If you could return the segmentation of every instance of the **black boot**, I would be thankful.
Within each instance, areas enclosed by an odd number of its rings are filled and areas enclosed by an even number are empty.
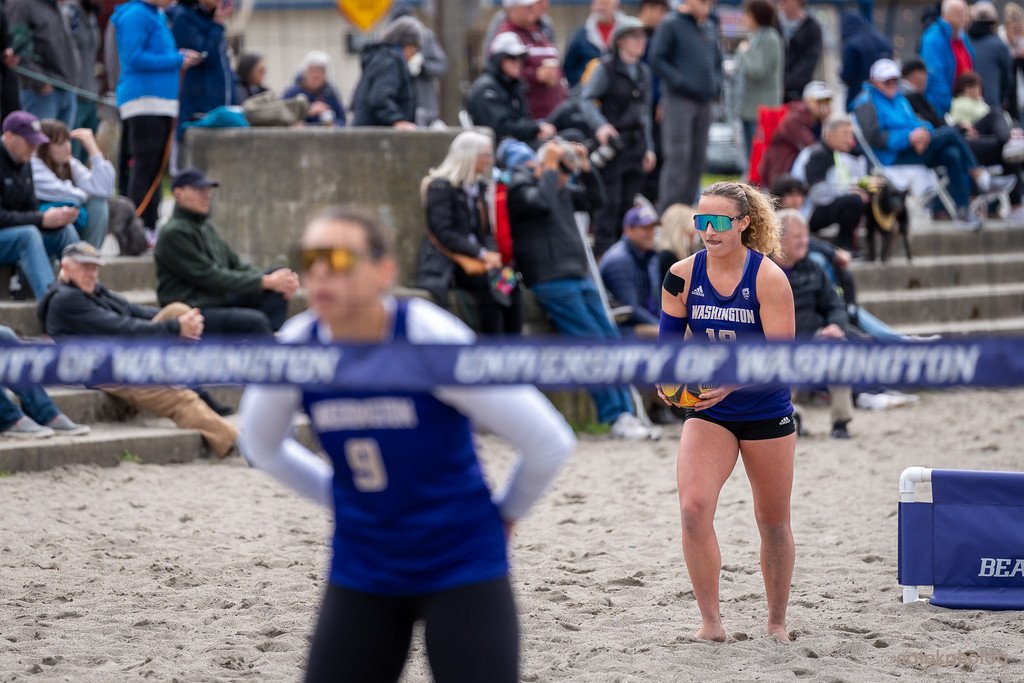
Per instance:
[[[847,429],[848,422],[844,421],[835,421],[832,427],[831,437],[835,439],[849,439],[853,437]]]
[[[198,395],[214,412],[223,417],[224,417],[234,414],[235,410],[230,406],[220,403],[211,395],[202,388],[196,388],[195,391]]]

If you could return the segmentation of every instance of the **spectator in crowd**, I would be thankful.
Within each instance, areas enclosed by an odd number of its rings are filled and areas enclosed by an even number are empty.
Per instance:
[[[611,48],[615,27],[626,17],[619,10],[619,0],[591,0],[591,11],[584,23],[573,32],[567,45],[563,64],[564,72],[570,88],[575,88],[580,82],[584,73],[591,61],[599,58],[608,53]]]
[[[1001,192],[1010,189],[1015,182],[1013,178],[1001,176],[993,178],[979,163],[959,132],[949,126],[936,129],[916,116],[906,98],[898,92],[901,70],[892,60],[884,59],[872,65],[871,80],[854,104],[855,116],[868,142],[883,165],[902,164],[920,164],[930,167],[942,166],[947,169],[949,180],[948,190],[957,207],[957,218],[973,231],[982,228],[983,221],[970,207],[971,188],[968,180],[969,176],[981,192]]]
[[[437,168],[431,169],[421,185],[421,195],[426,211],[426,229],[420,248],[416,280],[417,285],[431,292],[438,304],[447,309],[449,302],[449,292],[452,287],[464,293],[471,302],[478,324],[478,331],[483,334],[519,334],[522,326],[518,287],[513,291],[506,305],[499,303],[492,292],[490,278],[504,266],[491,223],[487,197],[493,168],[493,146],[489,136],[473,131],[463,131],[453,140],[446,157]],[[467,263],[464,257],[471,258],[472,272],[465,270],[462,263]]]
[[[36,196],[44,209],[50,206],[70,206],[80,209],[75,225],[79,238],[100,249],[107,233],[109,224],[109,198],[114,195],[115,173],[113,165],[105,159],[90,128],[82,128],[69,132],[63,122],[49,119],[41,122],[41,131],[50,141],[41,145],[31,160],[33,181]],[[86,151],[89,162],[88,166],[72,156],[72,140],[78,141]]]
[[[799,153],[819,138],[818,129],[831,113],[832,92],[828,85],[821,81],[812,81],[804,88],[803,99],[788,103],[785,114],[772,134],[770,138],[759,168],[762,184],[769,186],[781,175],[789,173]]]
[[[661,144],[662,137],[661,128],[661,123],[663,112],[661,105],[661,88],[660,81],[651,69],[651,103],[652,135],[656,160],[655,168],[646,174],[643,192],[644,196],[655,204],[658,200],[660,173],[663,162]],[[671,10],[668,0],[641,0],[637,16],[644,25],[647,38],[647,45],[642,62],[650,67],[650,53],[653,36],[658,27]]]
[[[507,18],[506,6],[515,2],[517,0],[502,0],[502,7],[491,17],[482,42],[483,59],[485,63],[489,55],[489,48],[495,36],[499,33],[499,29],[505,22]],[[546,39],[551,44],[557,44],[554,22],[548,15],[549,0],[538,0],[536,10],[538,17],[536,28]]]
[[[550,315],[559,333],[571,337],[619,338],[618,330],[607,316],[594,282],[589,278],[586,247],[574,219],[574,211],[592,211],[604,204],[604,194],[600,179],[590,166],[586,149],[582,144],[555,140],[545,144],[539,151],[540,162],[532,167],[521,165],[513,169],[508,194],[508,204],[515,260],[527,285],[542,308]],[[636,418],[629,393],[623,388],[591,390],[599,422],[611,425],[611,434],[619,438],[636,439],[650,438],[653,433]],[[580,185],[570,186],[569,179],[578,174]]]
[[[567,99],[568,91],[560,63],[558,48],[540,29],[544,8],[543,3],[536,0],[503,0],[507,18],[498,28],[496,34],[511,32],[517,34],[527,48],[523,74],[527,87],[527,100],[531,116],[538,120],[547,119],[559,104]]]
[[[743,80],[743,97],[740,114],[742,120],[747,156],[749,158],[755,132],[757,127],[759,107],[778,107],[782,102],[782,93],[784,66],[784,52],[781,36],[777,29],[778,21],[775,7],[767,0],[747,0],[744,5],[744,24],[751,39],[740,42],[736,58]]]
[[[421,50],[423,37],[423,25],[413,17],[406,16],[389,23],[378,43],[371,43],[364,47],[361,55],[362,73],[354,94],[352,104],[354,126],[388,126],[400,130],[416,129],[416,94],[408,64]]]
[[[194,168],[187,168],[177,174],[171,184],[176,203],[171,219],[162,228],[154,251],[157,279],[157,294],[162,306],[179,301],[202,310],[206,330],[213,334],[235,334],[268,335],[280,328],[287,316],[287,302],[298,289],[298,276],[286,267],[265,272],[242,261],[209,220],[212,191],[219,184]]]
[[[1024,9],[1017,2],[1007,2],[1003,8],[1004,15],[1003,32],[1002,37],[1010,50],[1012,58],[1013,72],[1010,83],[1010,91],[1007,95],[1006,110],[1015,121],[1020,121],[1024,112]]]
[[[167,11],[173,24],[172,32],[179,48],[193,50],[205,56],[197,65],[186,72],[181,88],[179,118],[178,139],[183,138],[185,125],[201,118],[218,107],[238,104],[235,76],[230,63],[224,24],[232,13],[233,3],[219,0],[179,0]]]
[[[1001,166],[1005,173],[1017,179],[1008,196],[1011,207],[1011,213],[1008,219],[1016,222],[1024,219],[1024,210],[1021,206],[1022,189],[1021,184],[1022,161],[1024,161],[1024,142],[1019,133],[1014,146],[1007,146],[1012,134],[1002,109],[991,109],[983,98],[983,83],[979,74],[969,71],[959,75],[954,86],[953,98],[947,120],[962,131],[968,145],[980,164],[986,167]]]
[[[299,64],[299,72],[293,84],[283,92],[282,99],[288,100],[302,95],[311,102],[304,122],[309,125],[342,126],[346,124],[345,110],[335,87],[327,78],[330,65],[330,57],[324,52],[315,50],[308,53]]]
[[[18,80],[12,68],[20,63],[20,57],[14,52],[9,28],[10,24],[8,19],[6,6],[0,2],[0,56],[0,121],[6,118],[9,113],[21,109]]]
[[[842,46],[842,66],[839,77],[847,87],[846,99],[848,111],[852,109],[852,102],[860,92],[864,82],[868,80],[871,65],[881,58],[892,58],[893,48],[891,40],[874,26],[858,10],[848,9],[843,11],[841,18]]]
[[[80,74],[80,58],[57,0],[8,0],[6,7],[12,34],[26,36],[25,49],[18,52],[22,58],[21,66],[44,77],[71,85],[77,84]],[[64,121],[70,127],[74,125],[76,118],[77,98],[74,92],[37,79],[21,76],[20,100],[22,108],[40,118],[52,118]]]
[[[968,9],[964,0],[943,0],[941,8],[941,16],[926,29],[921,40],[921,56],[928,69],[929,76],[925,96],[942,117],[948,112],[952,97],[952,89],[957,76],[974,68],[975,56],[973,47],[965,32],[968,22]]]
[[[17,439],[22,440],[47,438],[55,435],[76,436],[88,434],[92,429],[88,426],[77,424],[61,412],[43,388],[37,384],[32,386],[12,389],[20,402],[20,407],[11,400],[5,388],[0,387],[0,426],[0,438]],[[0,342],[7,344],[20,343],[16,333],[9,327],[0,325]]]
[[[102,3],[96,0],[60,0],[60,7],[63,14],[79,58],[78,62],[79,70],[76,80],[72,83],[82,90],[97,96],[100,94],[100,82],[97,72],[97,63],[100,44],[100,35],[98,16],[102,9]],[[76,115],[71,129],[87,128],[94,133],[98,130],[99,122],[97,103],[94,99],[82,96],[77,98]],[[88,153],[80,144],[75,146],[75,156],[83,162],[88,160]]]
[[[785,46],[784,103],[801,99],[808,84],[813,80],[815,71],[823,53],[823,43],[821,27],[815,19],[808,14],[805,7],[807,0],[779,0],[778,5],[780,27]]]
[[[594,130],[597,142],[614,156],[609,160],[598,151],[597,157],[604,163],[599,170],[606,192],[606,204],[595,213],[593,229],[595,257],[599,258],[620,238],[623,217],[643,187],[644,174],[653,170],[656,163],[652,130],[650,69],[641,60],[646,48],[646,35],[642,22],[631,17],[621,17],[612,36],[612,51],[601,58],[581,92],[580,107],[590,129]]]
[[[985,101],[993,111],[1002,111],[1007,107],[1013,88],[1011,81],[1013,77],[1013,61],[1009,48],[999,37],[996,31],[999,19],[995,6],[987,0],[980,0],[970,7],[971,23],[967,31],[967,36],[975,52],[975,64],[974,68],[985,85],[983,94]]]
[[[695,228],[694,221],[695,210],[691,206],[676,204],[669,207],[662,213],[660,221],[661,228],[656,238],[656,247],[659,263],[659,271],[658,280],[660,284],[673,264],[685,259],[703,247],[700,237]]]
[[[239,102],[243,102],[248,98],[268,92],[269,88],[264,83],[267,70],[265,57],[257,53],[245,53],[239,58],[236,73],[238,93],[236,98]]]
[[[50,140],[42,133],[40,122],[31,113],[15,110],[3,121],[0,157],[0,228],[0,264],[17,264],[25,275],[36,297],[41,296],[54,279],[52,261],[59,256],[64,248],[80,239],[72,225],[80,212],[75,207],[52,207],[40,212],[32,175],[31,160],[38,147]]]
[[[475,125],[488,127],[492,129],[498,142],[508,137],[537,145],[555,135],[555,126],[545,121],[537,122],[531,117],[526,97],[526,84],[522,77],[526,59],[527,49],[518,35],[512,32],[505,32],[497,35],[491,44],[491,53],[486,70],[474,82],[466,98],[466,108]]]
[[[779,215],[782,226],[782,254],[775,253],[772,258],[786,273],[793,291],[796,338],[839,340],[846,339],[849,322],[845,305],[820,265],[808,257],[809,232],[803,216],[796,210],[782,210]],[[838,439],[847,439],[851,437],[848,426],[853,417],[853,396],[849,386],[830,386],[832,427],[830,437]]]
[[[655,32],[650,53],[651,67],[662,83],[662,104],[664,111],[662,126],[662,148],[664,157],[659,190],[659,205],[663,208],[675,203],[692,204],[696,198],[705,162],[711,119],[711,102],[719,96],[722,83],[722,56],[717,33],[717,23],[709,21],[711,0],[687,0],[664,20]]]
[[[805,171],[812,208],[808,225],[811,231],[816,233],[833,224],[838,224],[839,230],[835,243],[838,247],[852,251],[856,229],[871,206],[871,196],[857,184],[867,175],[863,157],[854,157],[851,153],[856,145],[850,118],[842,115],[832,117],[825,125],[821,141],[812,146]]]
[[[784,174],[777,177],[769,187],[769,192],[777,198],[779,209],[794,209],[800,211],[806,215],[806,200],[809,191],[806,182],[790,174]]]
[[[661,309],[661,283],[659,261],[655,245],[655,234],[660,222],[659,216],[651,207],[637,206],[626,212],[623,222],[623,236],[603,256],[600,263],[600,273],[607,292],[618,304],[631,307],[630,317],[619,324],[620,330],[634,332],[643,336],[656,337]]]
[[[924,94],[927,88],[928,74],[927,68],[923,61],[918,58],[913,58],[903,64],[901,72],[902,79],[899,84],[899,92],[905,96],[917,117],[930,124],[934,128],[939,128],[946,125],[944,118],[939,115]]]
[[[79,242],[65,249],[61,264],[60,280],[53,285],[39,302],[37,313],[49,335],[56,339],[85,336],[142,338],[177,337],[198,341],[204,330],[203,316],[198,310],[181,303],[173,303],[160,310],[152,307],[135,305],[111,291],[99,282],[99,269],[105,262],[89,243]],[[198,430],[217,457],[226,457],[234,447],[238,434],[236,428],[220,416],[194,391],[176,387],[137,387],[104,385],[99,388],[131,405],[171,419],[181,428]]]
[[[429,27],[421,25],[423,37],[421,50],[409,60],[409,70],[413,77],[416,100],[416,117],[415,122],[418,126],[427,127],[440,120],[440,105],[438,89],[438,82],[449,70],[449,59],[437,36]],[[413,6],[406,0],[396,2],[391,12],[392,20],[405,16],[415,17]]]
[[[127,195],[137,206],[151,240],[155,242],[155,231],[161,194],[160,183],[169,158],[173,123],[179,112],[179,72],[195,66],[203,60],[198,52],[188,49],[178,50],[168,24],[164,10],[172,0],[131,0],[116,8],[111,20],[114,27],[120,66],[120,77],[117,84],[117,104],[125,130],[123,134],[132,159],[128,176]]]

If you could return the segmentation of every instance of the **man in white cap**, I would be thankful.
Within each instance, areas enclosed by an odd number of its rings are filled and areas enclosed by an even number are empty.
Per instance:
[[[830,114],[833,94],[831,89],[825,82],[816,80],[807,84],[803,91],[803,99],[787,103],[787,111],[772,134],[759,167],[761,181],[764,186],[769,186],[779,177],[790,173],[793,164],[800,152],[818,140],[820,127]]]
[[[487,68],[472,85],[466,99],[466,109],[475,124],[493,129],[497,142],[509,137],[529,143],[547,140],[555,134],[555,126],[546,122],[537,122],[531,117],[526,97],[526,85],[523,75],[528,50],[517,33],[505,32],[497,35],[491,44]]]
[[[971,192],[969,177],[973,180],[978,190],[983,193],[1007,191],[1013,187],[1016,179],[1006,176],[992,177],[979,163],[960,133],[953,127],[934,128],[931,124],[918,118],[905,96],[899,92],[901,69],[892,59],[880,59],[870,69],[870,81],[852,105],[855,117],[867,141],[883,165],[922,165],[932,168],[940,166],[945,167],[949,180],[948,190],[957,208],[957,218],[972,230],[982,229],[982,219],[969,208]]]

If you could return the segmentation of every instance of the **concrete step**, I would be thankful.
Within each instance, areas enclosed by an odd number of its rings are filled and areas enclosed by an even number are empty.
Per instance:
[[[113,291],[133,290],[154,288],[156,284],[155,268],[152,256],[147,255],[133,257],[123,256],[104,257],[106,263],[101,269],[101,282]],[[14,266],[4,265],[0,267],[0,300],[6,300],[10,298],[9,284],[11,274],[15,271]]]
[[[37,302],[33,300],[27,301],[0,301],[0,323],[10,327],[21,337],[33,337],[43,335],[44,331],[41,322],[37,316]],[[133,303],[141,305],[157,306],[156,294],[153,289],[138,289],[118,292]]]
[[[884,321],[894,326],[929,323],[961,322],[1016,317],[1024,313],[1024,282],[1011,284],[966,286],[954,288],[934,288],[900,291],[869,291],[858,297],[859,303],[866,309]]]
[[[930,322],[896,326],[897,331],[905,334],[918,335],[967,336],[1024,336],[1024,315],[1014,317],[986,320],[950,321],[940,323]]]
[[[978,254],[994,254],[1012,251],[1024,251],[1024,226],[1012,225],[1002,221],[989,221],[983,230],[976,232],[968,231],[950,222],[914,223],[911,229],[911,248],[915,259],[919,256]],[[893,253],[902,257],[903,253],[901,245],[895,245]]]
[[[855,262],[851,265],[851,272],[860,292],[883,290],[887,291],[972,285],[991,285],[1024,281],[1024,251],[1006,253],[919,257],[910,262],[903,259],[893,260],[883,264],[877,263]]]

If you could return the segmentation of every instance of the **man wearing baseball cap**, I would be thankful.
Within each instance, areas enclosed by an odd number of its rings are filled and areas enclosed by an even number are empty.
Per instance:
[[[40,297],[54,279],[52,262],[66,246],[80,239],[72,224],[78,215],[78,209],[73,207],[52,207],[41,213],[35,192],[30,162],[38,146],[49,141],[35,115],[19,110],[9,114],[3,121],[0,156],[0,264],[20,266],[36,297]]]
[[[623,234],[621,239],[610,247],[600,262],[600,272],[607,291],[618,303],[632,307],[632,315],[619,327],[631,329],[644,324],[654,326],[655,336],[661,310],[661,296],[660,267],[654,247],[656,229],[660,223],[659,215],[649,206],[637,206],[627,211],[623,220]]]
[[[980,230],[984,222],[970,207],[971,190],[970,177],[981,193],[998,193],[1011,190],[1017,179],[1010,176],[993,177],[980,165],[961,134],[955,127],[936,128],[917,117],[906,97],[899,92],[901,69],[892,59],[880,59],[873,64],[870,71],[870,81],[853,103],[853,111],[868,143],[882,165],[922,165],[931,168],[942,166],[946,168],[949,180],[948,190],[957,208],[957,218],[970,230]]]
[[[206,331],[211,334],[269,335],[282,325],[287,315],[287,302],[298,289],[298,276],[289,268],[280,268],[267,272],[243,261],[219,234],[209,219],[212,194],[219,183],[195,168],[185,168],[173,178],[172,192],[176,201],[172,217],[160,230],[154,252],[158,283],[157,292],[161,305],[181,302],[202,310]]]
[[[815,143],[818,138],[818,129],[830,114],[833,92],[826,82],[816,80],[809,83],[804,87],[802,100],[788,102],[785,114],[772,135],[759,167],[761,181],[767,188],[780,176],[789,173],[794,161],[803,149]]]

